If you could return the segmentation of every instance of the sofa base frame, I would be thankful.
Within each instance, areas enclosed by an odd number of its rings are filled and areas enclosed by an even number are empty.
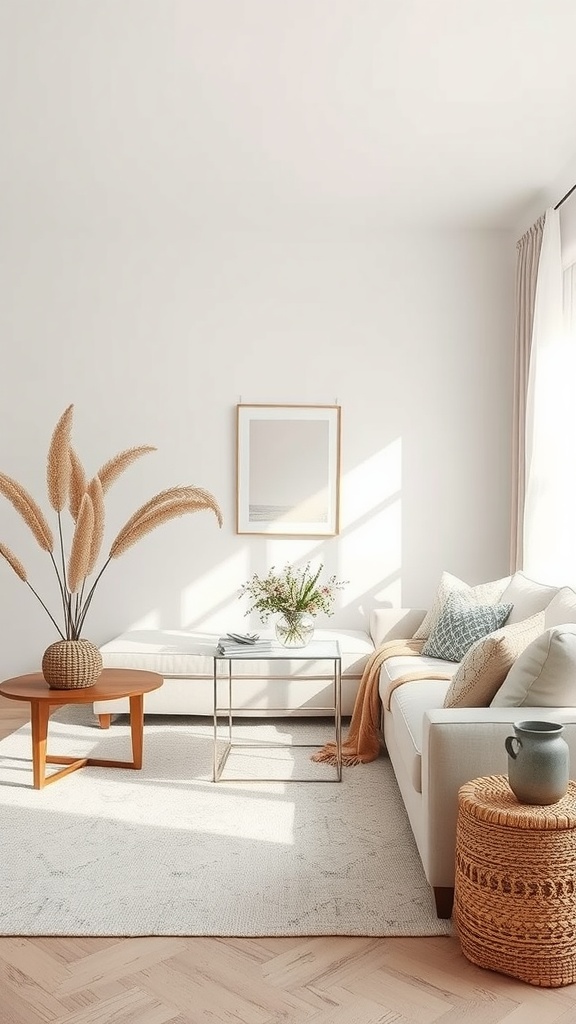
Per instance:
[[[437,917],[440,919],[450,919],[452,915],[454,896],[454,887],[433,887]]]

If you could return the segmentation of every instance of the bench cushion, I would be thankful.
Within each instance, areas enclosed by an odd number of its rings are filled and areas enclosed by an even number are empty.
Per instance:
[[[165,677],[204,677],[213,678],[213,657],[220,634],[179,630],[136,630],[123,633],[100,647],[105,667],[129,667],[154,671]],[[374,646],[369,634],[361,631],[347,630],[327,630],[317,629],[314,635],[314,640],[337,640],[340,646],[342,665],[342,675],[361,675],[369,656],[374,652]],[[283,663],[283,675],[319,675],[324,677],[332,675],[332,663],[324,661],[310,662],[302,659],[290,660],[289,653]],[[277,659],[275,665],[265,658],[252,661],[238,661],[234,663],[234,674],[248,677],[279,675]]]
[[[165,679],[164,687],[146,697],[145,708],[147,713],[211,715],[213,706],[213,658],[220,633],[178,630],[134,630],[123,633],[101,646],[104,667],[131,668],[157,672]],[[241,688],[236,687],[235,702],[253,711],[282,706],[313,712],[314,706],[323,707],[330,703],[329,695],[333,677],[333,662],[324,660],[290,659],[289,653],[279,664],[278,659],[234,660],[234,678],[246,679]],[[314,640],[337,640],[340,646],[342,665],[342,712],[346,715],[351,713],[362,672],[375,647],[369,633],[356,630],[315,629]],[[95,702],[94,709],[98,715],[126,710],[128,701]],[[221,662],[220,674],[225,675],[227,662]],[[318,679],[316,684],[305,684],[304,679]],[[274,685],[265,685],[266,680],[272,680]],[[273,635],[269,630],[261,635]]]

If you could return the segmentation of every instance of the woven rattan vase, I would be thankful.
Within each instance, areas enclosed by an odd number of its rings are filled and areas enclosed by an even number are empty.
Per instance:
[[[42,674],[51,689],[72,689],[88,687],[94,684],[102,671],[102,657],[98,648],[90,641],[83,639],[58,641],[47,647],[42,660]]]

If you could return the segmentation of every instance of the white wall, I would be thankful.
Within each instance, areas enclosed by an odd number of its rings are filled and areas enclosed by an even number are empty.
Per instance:
[[[0,311],[1,378],[0,469],[22,482],[47,509],[44,460],[53,426],[67,404],[75,403],[74,443],[90,475],[116,451],[138,444],[156,444],[159,449],[129,469],[108,494],[108,544],[130,513],[159,489],[189,482],[209,488],[220,502],[226,522],[222,531],[208,512],[186,517],[159,528],[111,565],[102,579],[84,633],[99,643],[136,624],[218,628],[246,625],[237,588],[251,573],[288,560],[322,559],[328,570],[349,581],[332,624],[362,625],[374,604],[427,604],[444,567],[474,583],[507,572],[513,314],[514,234],[476,231],[368,232],[329,237],[195,232],[190,226],[179,235],[102,229],[95,209],[92,227],[68,233],[23,222],[0,240],[0,274],[5,286]],[[339,403],[342,407],[342,531],[330,539],[270,539],[235,535],[235,404],[239,403]],[[4,562],[0,566],[1,633],[0,676],[36,669],[45,646],[55,638],[51,624],[24,584]],[[53,610],[58,606],[49,562],[7,502],[0,499],[0,539],[14,550]]]

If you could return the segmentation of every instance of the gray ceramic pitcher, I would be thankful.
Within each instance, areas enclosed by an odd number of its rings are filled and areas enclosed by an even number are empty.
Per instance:
[[[569,778],[569,748],[562,736],[564,725],[543,721],[521,721],[513,724],[515,735],[506,737],[505,744],[508,755],[508,765],[509,785],[520,803],[544,805],[556,803],[567,793]]]

